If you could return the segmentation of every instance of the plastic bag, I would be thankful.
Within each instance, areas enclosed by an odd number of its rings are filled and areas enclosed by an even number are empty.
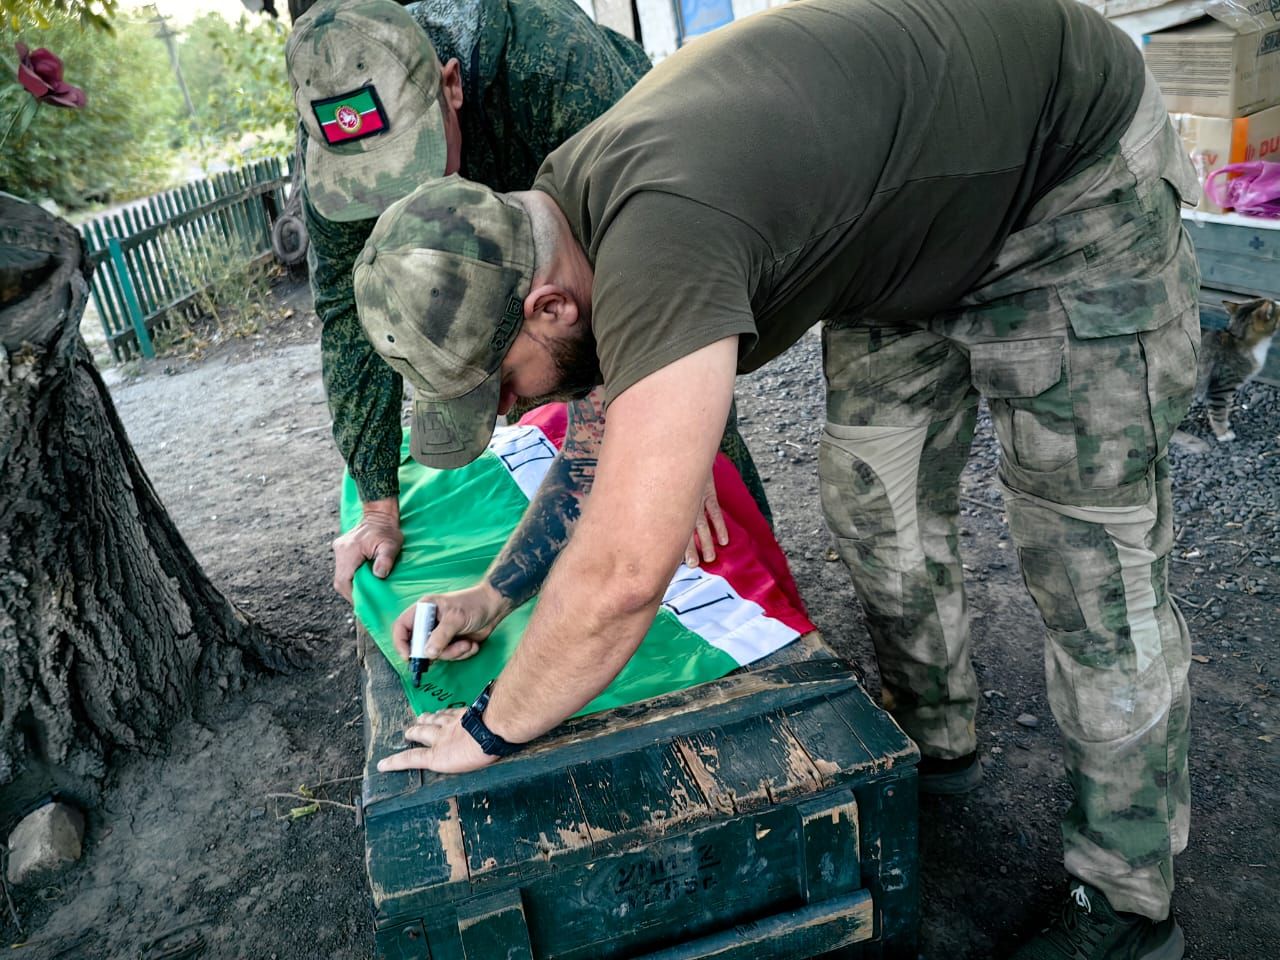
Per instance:
[[[1213,171],[1205,180],[1205,193],[1214,204],[1225,209],[1233,209],[1238,213],[1251,216],[1280,218],[1280,163],[1265,161],[1253,161],[1229,164]]]

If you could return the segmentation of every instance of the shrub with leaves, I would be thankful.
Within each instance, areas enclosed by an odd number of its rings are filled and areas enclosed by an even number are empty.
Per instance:
[[[48,13],[27,18],[16,31],[10,16],[0,18],[0,53],[9,77],[17,77],[16,44],[53,50],[63,62],[66,79],[85,92],[87,103],[77,110],[41,109],[21,135],[11,136],[0,153],[0,189],[35,202],[49,198],[70,209],[93,201],[122,200],[148,194],[165,182],[170,162],[172,126],[179,94],[174,84],[163,82],[171,73],[164,49],[148,27],[120,22],[110,31],[88,27],[77,13]],[[0,117],[6,122],[32,96],[21,84],[9,83],[0,94]],[[45,7],[68,6],[51,1]]]
[[[7,20],[12,30],[18,31],[25,21],[45,29],[68,15],[76,17],[84,24],[102,29],[110,29],[111,17],[115,14],[118,4],[117,0],[0,0],[0,18]]]
[[[251,249],[243,242],[212,229],[203,235],[197,247],[192,247],[171,234],[163,238],[161,260],[174,285],[193,294],[184,315],[173,316],[157,336],[155,345],[159,354],[180,353],[195,357],[201,355],[205,349],[230,338],[252,336],[272,315],[270,276],[274,266],[268,258],[255,257]]]
[[[196,110],[196,127],[224,157],[234,155],[250,159],[287,153],[293,146],[294,110],[283,52],[289,31],[280,21],[264,16],[242,16],[235,25],[215,14],[206,14],[187,26],[179,55]]]

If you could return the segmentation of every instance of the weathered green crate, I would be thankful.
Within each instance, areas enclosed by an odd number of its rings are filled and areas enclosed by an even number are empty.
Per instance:
[[[890,718],[870,701],[850,670],[811,634],[755,670],[639,704],[568,722],[552,738],[475,774],[451,777],[414,773],[378,774],[376,761],[402,747],[407,708],[398,679],[370,641],[364,638],[367,755],[362,808],[366,832],[366,864],[375,907],[377,956],[399,960],[693,960],[791,960],[816,956],[914,959],[917,921],[916,748]]]

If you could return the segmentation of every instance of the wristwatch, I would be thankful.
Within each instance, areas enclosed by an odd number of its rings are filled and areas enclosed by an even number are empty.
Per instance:
[[[477,743],[485,754],[499,758],[509,756],[522,748],[524,744],[512,743],[492,732],[485,724],[482,716],[489,703],[492,688],[497,678],[489,682],[472,704],[465,710],[461,718],[461,725]]]

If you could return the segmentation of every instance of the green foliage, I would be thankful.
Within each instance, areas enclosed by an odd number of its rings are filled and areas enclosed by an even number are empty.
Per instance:
[[[40,103],[33,97],[29,98],[24,102],[15,97],[15,108],[12,112],[11,118],[4,132],[0,137],[0,148],[12,137],[19,139],[29,127],[34,118]]]
[[[83,24],[107,30],[111,29],[111,20],[117,11],[117,0],[0,0],[0,20],[7,21],[9,28],[16,32],[25,24],[32,24],[40,28],[47,28],[69,16],[77,19]]]
[[[288,29],[272,18],[242,16],[235,25],[212,13],[197,19],[187,28],[179,55],[195,110],[194,140],[203,139],[217,151],[251,159],[288,152],[292,145],[294,110],[286,70],[284,52]]]
[[[86,90],[87,106],[78,110],[41,106],[24,134],[10,138],[0,155],[0,189],[30,200],[52,199],[66,207],[75,208],[93,200],[123,200],[153,192],[167,181],[172,123],[179,100],[163,45],[155,39],[149,27],[119,21],[111,32],[87,28],[76,12],[46,15],[47,28],[25,27],[15,32],[7,18],[0,20],[0,49],[7,63],[19,39],[32,48],[47,47],[63,60],[65,80]],[[21,86],[11,82],[0,91],[0,123],[4,124],[32,98]],[[43,7],[58,6],[56,0],[49,0]]]
[[[166,47],[145,11],[138,20],[127,20],[116,11],[116,0],[0,0],[0,137],[17,118],[0,154],[0,188],[30,200],[52,199],[71,210],[95,201],[116,202],[151,193],[172,183],[177,154],[185,152],[206,160],[216,157],[235,163],[292,150],[294,117],[284,58],[287,27],[270,17],[245,15],[235,25],[212,13],[195,20],[175,42],[196,116],[186,109]],[[32,48],[47,47],[64,60],[66,81],[84,89],[89,103],[80,111],[41,106],[33,118],[28,114],[31,97],[11,79],[15,71],[13,44],[19,39]],[[85,28],[115,13],[110,31]],[[15,30],[10,18],[20,14],[22,27]]]

